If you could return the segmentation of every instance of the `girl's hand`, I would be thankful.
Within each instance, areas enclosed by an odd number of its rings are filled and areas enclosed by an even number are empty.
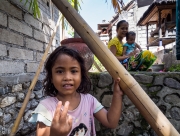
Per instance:
[[[119,85],[120,79],[121,78],[117,78],[114,82],[114,93],[117,93],[122,96],[123,95],[123,91],[121,89]]]
[[[59,101],[57,106],[56,109],[53,120],[52,119],[52,123],[50,129],[50,136],[67,136],[69,133],[72,127],[72,117],[68,115],[67,116],[67,112],[69,107],[69,103],[68,101],[66,102],[65,103],[63,111],[61,110],[62,104],[62,103],[63,102]]]

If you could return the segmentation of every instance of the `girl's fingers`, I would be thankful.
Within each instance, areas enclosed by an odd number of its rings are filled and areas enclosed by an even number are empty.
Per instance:
[[[61,119],[65,121],[67,117],[67,114],[69,106],[69,101],[66,101],[62,112],[61,115]]]
[[[68,115],[68,123],[71,129],[72,125],[72,120],[73,120],[71,115]]]
[[[116,80],[117,84],[118,83],[120,82],[120,78],[118,77]]]
[[[118,89],[119,85],[120,78],[116,78],[118,79],[114,80],[114,89]]]
[[[115,81],[115,85],[118,85],[120,81],[120,80],[119,76]]]
[[[121,89],[119,85],[121,79],[118,77],[115,81],[114,85],[114,89],[120,92],[121,95],[123,95],[123,91]]]
[[[63,102],[59,101],[57,106],[55,112],[54,116],[53,121],[58,122],[60,118],[61,114],[60,111],[61,113],[61,109],[62,103]]]

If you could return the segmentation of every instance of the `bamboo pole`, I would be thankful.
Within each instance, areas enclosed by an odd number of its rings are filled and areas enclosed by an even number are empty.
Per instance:
[[[93,31],[89,26],[70,4],[65,0],[51,0],[66,18],[72,26],[86,43],[91,50],[97,57],[105,67],[107,71],[111,74],[111,76],[115,79],[120,76],[121,80],[120,85],[124,92],[130,99],[138,109],[157,134],[160,136],[178,136],[179,134],[169,121],[154,103],[144,91],[141,87],[131,75],[126,70],[119,62],[115,56],[107,49],[99,38]]]
[[[53,41],[53,39],[56,33],[56,31],[59,25],[59,20],[61,19],[58,19],[58,20],[53,33],[50,39],[50,41],[47,47],[46,48],[45,53],[43,55],[37,70],[35,75],[32,81],[27,93],[22,106],[16,119],[12,128],[9,136],[15,136],[17,130],[20,123],[22,117],[24,113],[26,107],[29,101],[30,96],[34,88],[37,81],[42,68],[48,54],[48,53]]]

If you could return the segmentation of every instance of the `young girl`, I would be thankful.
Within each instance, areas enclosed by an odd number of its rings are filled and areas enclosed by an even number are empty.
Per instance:
[[[29,122],[37,122],[37,130],[36,135],[39,136],[75,136],[95,136],[96,134],[95,130],[94,117],[99,121],[105,126],[111,128],[115,128],[117,125],[121,114],[122,106],[122,96],[123,94],[118,84],[119,80],[119,77],[116,81],[114,85],[113,97],[110,109],[107,111],[92,95],[88,94],[91,86],[90,79],[88,78],[83,59],[76,51],[63,46],[59,46],[50,55],[46,62],[45,67],[47,73],[46,77],[44,81],[44,88],[46,93],[49,97],[41,101],[33,113],[32,117],[30,118]]]
[[[128,31],[128,26],[129,28],[128,22],[124,21],[126,20],[122,20],[117,23],[116,32],[117,32],[117,36],[110,40],[108,44],[108,47],[110,50],[116,57],[126,68],[129,71],[134,71],[138,70],[140,71],[144,71],[148,70],[149,67],[153,64],[157,57],[149,51],[148,50],[144,51],[143,51],[135,57],[134,58],[134,54],[136,54],[136,50],[131,52],[128,54],[123,55],[123,43],[122,41],[123,39],[126,35]],[[127,62],[126,59],[129,58],[129,59]]]

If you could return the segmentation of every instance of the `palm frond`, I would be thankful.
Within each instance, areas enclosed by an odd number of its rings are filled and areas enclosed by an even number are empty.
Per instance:
[[[124,5],[123,0],[111,0],[111,2],[115,12],[117,12],[121,13],[121,9]],[[107,0],[106,1],[107,3]],[[121,5],[121,6],[120,7],[120,5]]]
[[[79,0],[77,4],[78,4],[78,9],[82,9],[81,8]],[[82,1],[83,0],[81,0],[81,1]]]
[[[29,6],[28,10],[31,11],[32,9],[34,17],[36,18],[40,18],[40,11],[38,3],[38,0],[29,0],[31,1],[27,0],[20,0],[20,2],[25,1],[24,5],[26,6],[29,1]]]

